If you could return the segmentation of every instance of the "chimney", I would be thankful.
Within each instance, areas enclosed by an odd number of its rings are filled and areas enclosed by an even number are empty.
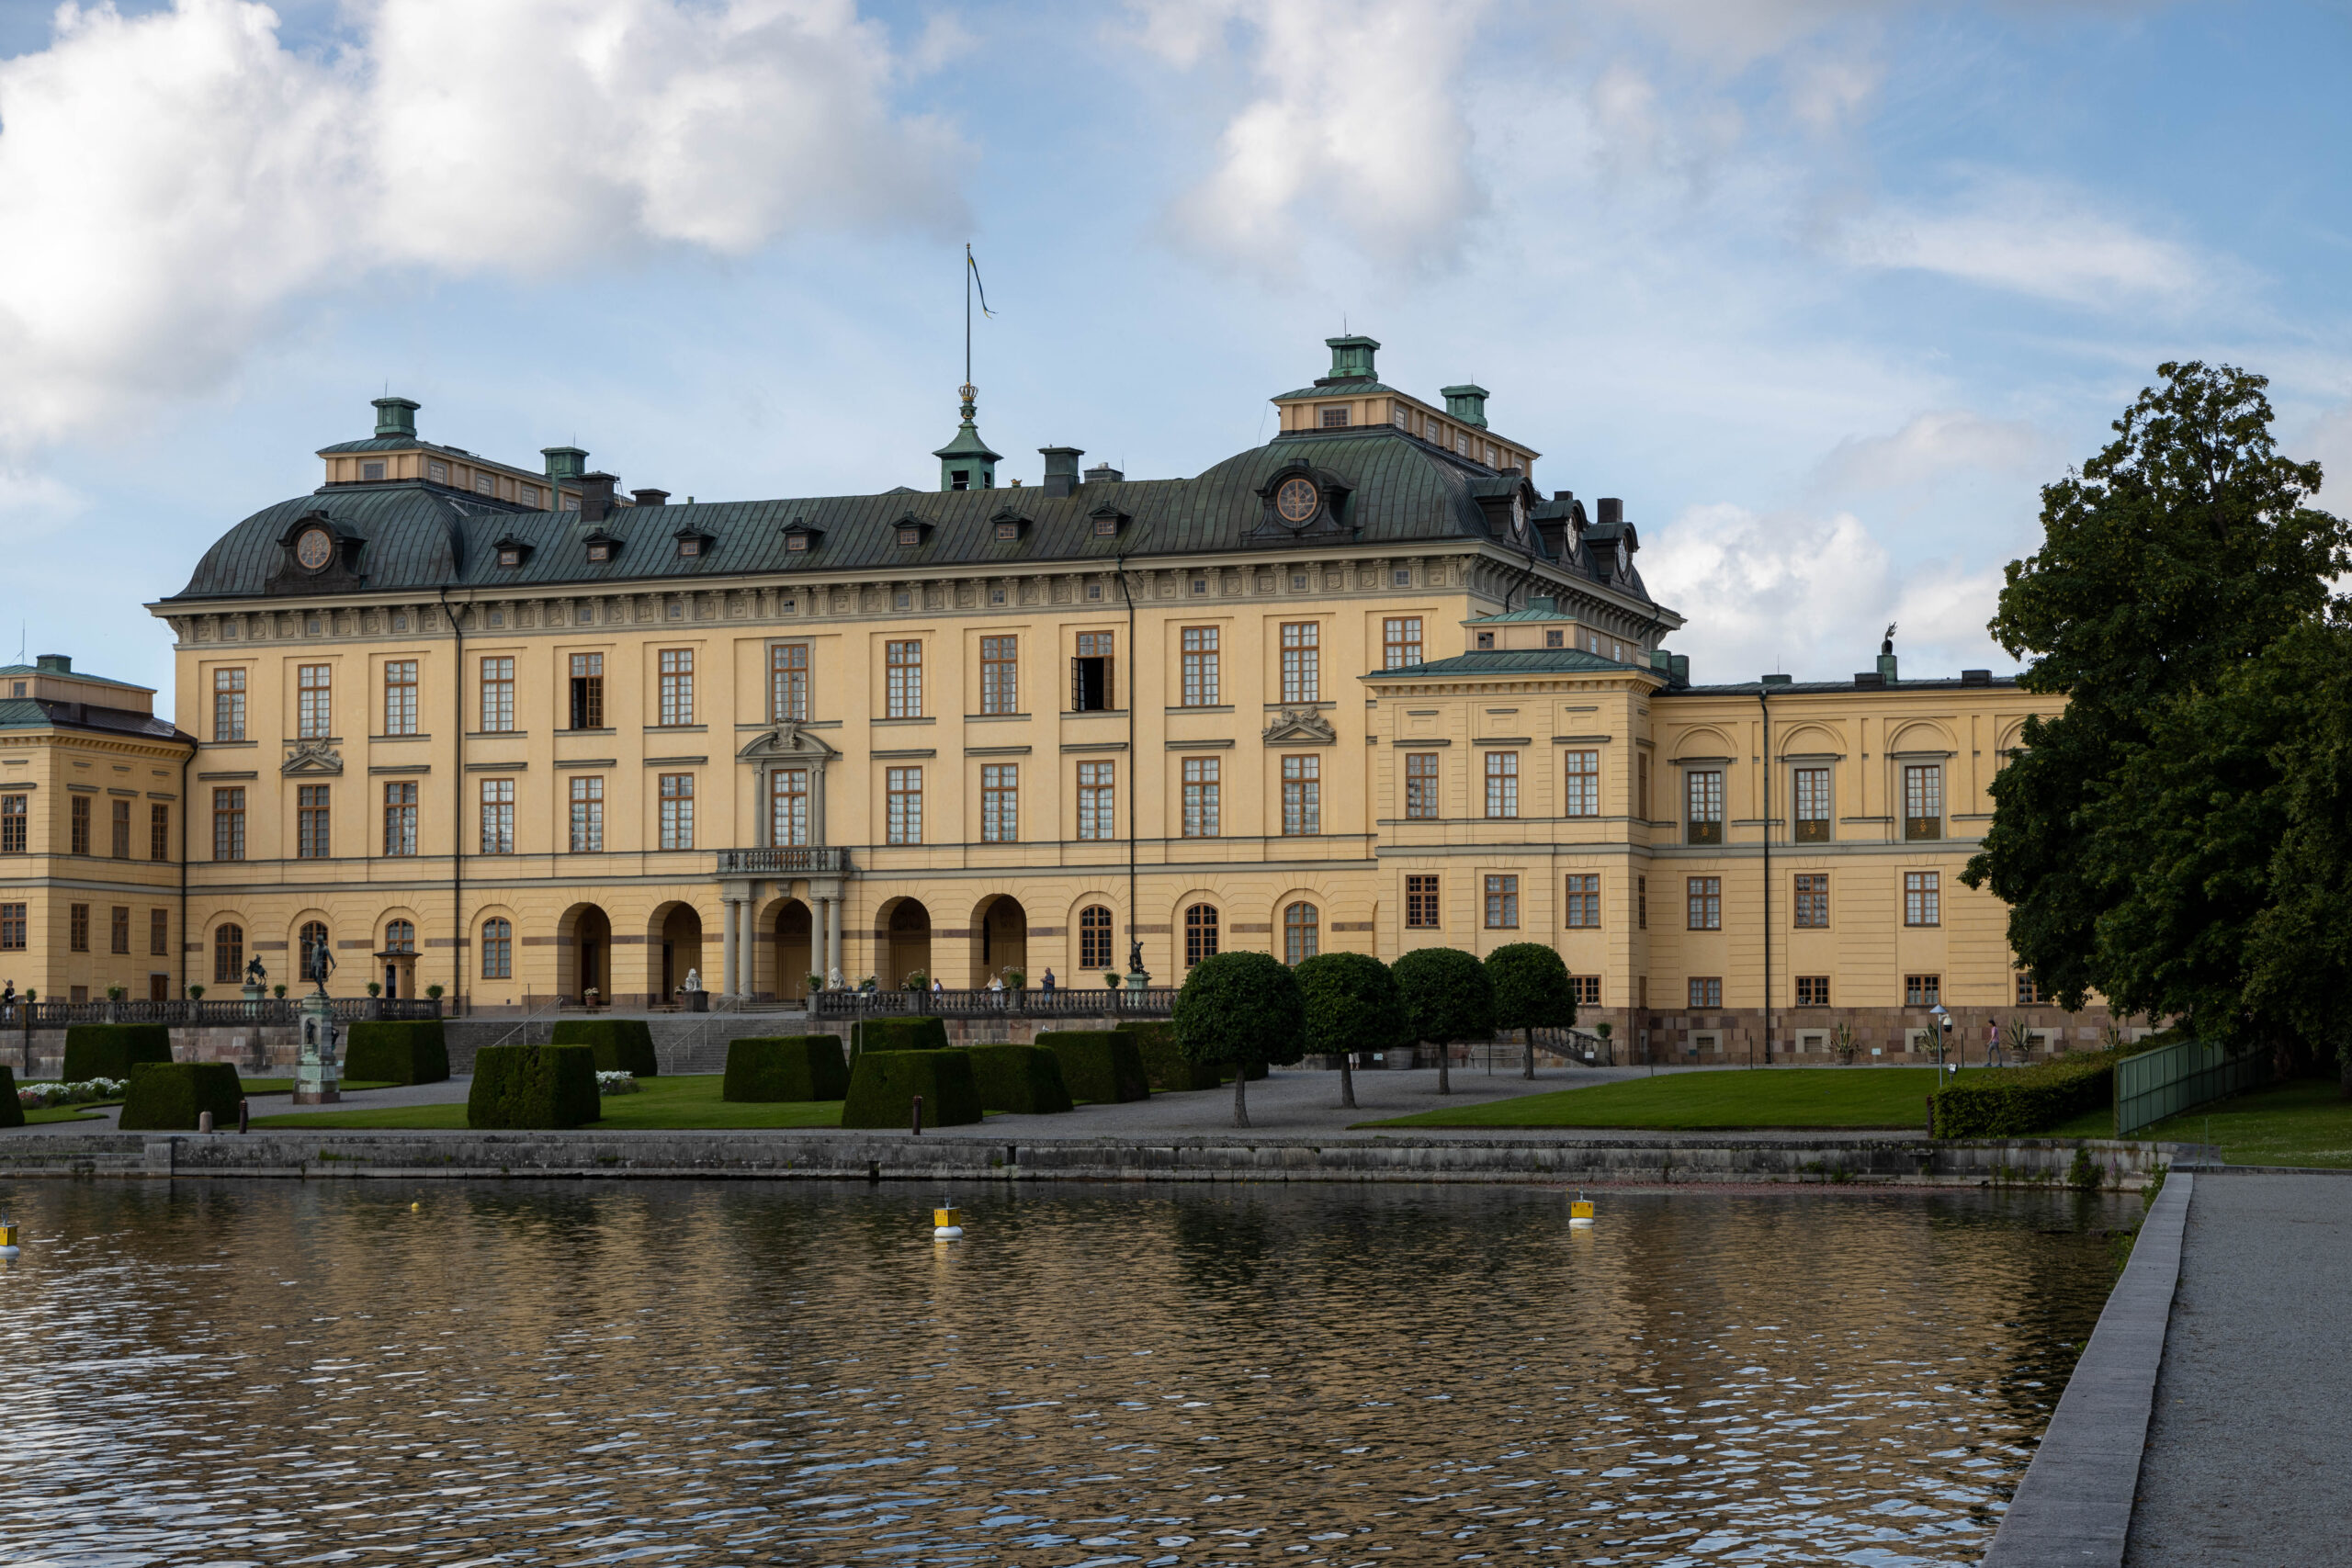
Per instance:
[[[41,673],[68,674],[72,670],[70,656],[56,654],[37,655],[36,667]]]
[[[1089,484],[1123,482],[1124,473],[1105,463],[1085,470],[1084,479]]]
[[[399,397],[388,396],[372,400],[377,412],[375,434],[378,438],[393,438],[413,439],[416,437],[415,415],[421,405],[413,400]]]
[[[612,512],[616,476],[598,471],[579,476],[582,491],[580,515],[582,521],[594,523],[604,521]]]
[[[1897,682],[1898,658],[1893,652],[1883,652],[1876,659],[1877,672],[1886,685],[1894,685]]]
[[[670,492],[658,489],[637,489],[630,492],[635,502],[640,506],[661,506],[665,504]]]
[[[1991,682],[1991,671],[1987,669],[1964,669],[1961,673],[1961,683],[1964,686],[1988,686]]]
[[[1442,389],[1449,415],[1464,423],[1482,429],[1488,427],[1484,405],[1490,393],[1485,389],[1471,382]]]
[[[1670,679],[1675,686],[1688,686],[1690,682],[1688,656],[1671,653],[1668,657]]]
[[[1623,502],[1621,498],[1600,498],[1598,502],[1598,522],[1602,525],[1620,525],[1623,521]]]
[[[541,449],[546,462],[546,475],[550,480],[577,482],[584,476],[588,452],[575,446],[556,446]]]
[[[1058,446],[1037,449],[1046,459],[1042,490],[1048,498],[1066,498],[1075,492],[1080,483],[1079,459],[1083,456],[1082,449]]]

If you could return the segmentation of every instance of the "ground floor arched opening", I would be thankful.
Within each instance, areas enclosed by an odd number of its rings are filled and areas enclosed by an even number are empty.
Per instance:
[[[918,900],[904,897],[892,900],[879,914],[877,984],[886,988],[899,988],[913,975],[924,975],[927,985],[932,970],[932,925],[927,908]]]
[[[808,977],[816,966],[813,913],[808,904],[794,898],[783,901],[774,918],[774,945],[776,965],[775,996],[796,1001],[806,998],[809,988]]]
[[[699,912],[690,904],[675,903],[658,913],[655,993],[656,1002],[674,1002],[691,974],[701,988],[717,989],[704,962],[702,923]]]
[[[986,987],[992,980],[1012,971],[1027,973],[1027,920],[1023,905],[1009,895],[997,895],[984,901],[973,918],[972,987]]]
[[[596,905],[581,905],[566,914],[559,931],[559,988],[563,997],[583,1001],[592,990],[606,1002],[612,998],[613,976],[611,972],[612,930],[608,916]]]

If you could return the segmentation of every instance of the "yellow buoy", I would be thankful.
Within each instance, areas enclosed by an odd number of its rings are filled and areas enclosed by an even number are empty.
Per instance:
[[[964,1235],[959,1208],[950,1204],[934,1208],[933,1212],[934,1239],[948,1240],[961,1239]]]
[[[1572,1201],[1570,1211],[1570,1224],[1572,1228],[1586,1228],[1593,1226],[1595,1207],[1591,1201],[1580,1196]]]
[[[19,1255],[19,1227],[12,1222],[0,1218],[0,1258],[14,1258]]]
[[[412,1212],[421,1212],[421,1201],[413,1201],[411,1205]]]

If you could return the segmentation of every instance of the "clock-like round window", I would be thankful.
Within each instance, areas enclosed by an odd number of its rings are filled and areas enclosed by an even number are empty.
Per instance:
[[[1294,525],[1302,525],[1313,519],[1322,505],[1319,491],[1311,480],[1302,478],[1294,478],[1283,481],[1275,493],[1276,511],[1284,521]]]
[[[296,557],[301,566],[314,571],[323,569],[333,558],[333,542],[325,529],[314,527],[302,532],[296,543]]]

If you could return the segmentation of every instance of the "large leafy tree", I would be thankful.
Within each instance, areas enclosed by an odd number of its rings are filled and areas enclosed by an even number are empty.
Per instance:
[[[2218,1007],[2253,908],[2221,868],[2251,846],[2199,835],[2175,819],[2203,795],[2235,801],[2263,789],[2243,751],[2176,770],[2148,754],[2162,726],[2195,723],[2182,716],[2292,628],[2312,623],[2329,601],[2329,582],[2348,567],[2346,525],[2303,503],[2321,483],[2317,464],[2296,464],[2277,453],[2263,378],[2233,367],[2169,363],[2113,426],[2117,438],[2075,473],[2042,490],[2043,547],[2010,567],[1991,631],[2012,656],[2030,659],[2021,683],[2069,700],[2059,716],[2027,721],[2018,750],[1992,784],[1996,818],[1963,880],[1991,889],[2009,905],[2009,945],[2041,985],[2071,1010],[2098,989],[2128,1010],[2183,1011]],[[2134,902],[2153,854],[2165,856],[2172,898],[2219,875],[2220,901],[2164,908],[2155,893]],[[2239,712],[2241,747],[2256,744],[2260,715]]]
[[[1306,1021],[1300,987],[1293,971],[1269,953],[1238,951],[1209,956],[1193,968],[1175,1001],[1171,1015],[1179,1051],[1191,1061],[1234,1066],[1234,1126],[1247,1128],[1246,1082],[1253,1067],[1298,1062],[1304,1053]]]
[[[1494,988],[1485,967],[1476,956],[1459,950],[1431,947],[1406,953],[1393,967],[1403,996],[1408,1022],[1414,1039],[1430,1041],[1439,1046],[1439,1093],[1450,1095],[1450,1043],[1490,1037],[1494,1027]]]
[[[1543,943],[1524,942],[1502,945],[1488,954],[1484,962],[1493,987],[1495,1028],[1521,1028],[1525,1046],[1523,1078],[1534,1078],[1532,1032],[1534,1027],[1566,1028],[1574,1026],[1577,1015],[1573,982],[1557,951]]]
[[[1380,1052],[1408,1047],[1412,1042],[1401,991],[1391,969],[1375,958],[1360,953],[1333,952],[1305,959],[1294,971],[1304,1002],[1307,1053],[1336,1055],[1340,1062],[1341,1105],[1355,1109],[1350,1056],[1354,1052]]]

